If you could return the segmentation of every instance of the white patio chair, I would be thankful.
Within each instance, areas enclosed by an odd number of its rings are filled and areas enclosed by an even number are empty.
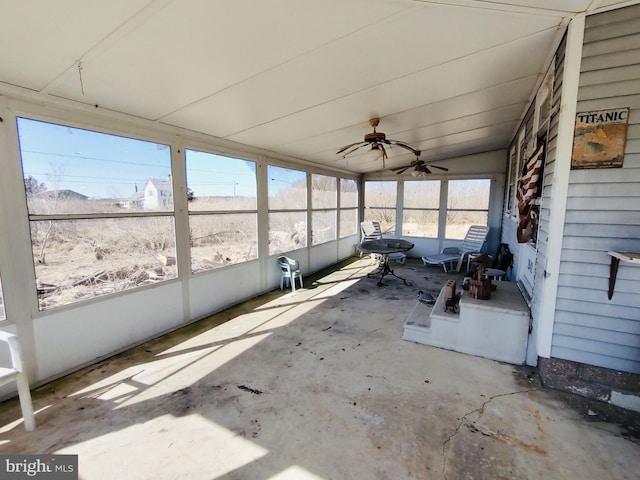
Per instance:
[[[16,381],[24,423],[25,430],[30,431],[34,430],[36,425],[31,396],[27,377],[24,371],[20,348],[18,342],[17,336],[8,332],[0,331],[0,343],[7,347],[5,353],[8,357],[8,366],[4,362],[0,367],[0,386]]]
[[[400,252],[396,252],[388,254],[388,258],[395,261],[396,263],[401,264],[405,264],[407,256],[406,253]]]
[[[377,240],[382,238],[382,234],[381,230],[380,223],[376,221],[364,221],[360,223],[361,237],[360,244],[366,241]],[[370,257],[375,261],[379,259],[377,254],[370,254]],[[362,257],[363,256],[363,252],[359,252],[359,256]]]
[[[489,231],[489,227],[485,226],[474,225],[470,226],[461,245],[457,247],[445,247],[440,254],[427,255],[422,257],[424,265],[441,265],[446,273],[454,268],[455,263],[455,271],[459,272],[464,260],[468,255],[481,252],[483,246]],[[449,266],[449,270],[447,268],[447,263]]]
[[[300,283],[300,288],[303,288],[303,280],[299,264],[299,262],[286,256],[281,256],[276,258],[281,270],[280,289],[283,290],[285,284],[290,284],[293,292],[295,292],[295,280],[298,279]]]
[[[367,241],[376,240],[382,238],[382,234],[381,230],[380,223],[376,221],[363,221],[360,226],[361,232],[361,243]]]

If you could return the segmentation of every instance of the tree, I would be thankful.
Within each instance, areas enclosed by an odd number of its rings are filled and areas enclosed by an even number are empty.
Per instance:
[[[25,189],[27,197],[32,197],[37,195],[47,190],[46,183],[40,182],[31,175],[26,177],[24,181],[25,185]]]
[[[192,202],[196,200],[196,197],[194,193],[191,189],[192,188],[187,187],[187,200],[188,202]]]

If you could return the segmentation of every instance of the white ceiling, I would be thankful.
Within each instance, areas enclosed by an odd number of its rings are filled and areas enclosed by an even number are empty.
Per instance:
[[[578,13],[629,2],[618,0],[260,0],[40,0],[22,1],[0,0],[2,24],[0,31],[0,89],[18,86],[44,96],[60,97],[199,132],[329,166],[360,173],[382,170],[382,162],[359,151],[345,159],[335,153],[343,145],[361,140],[370,131],[369,118],[381,117],[378,130],[421,149],[424,160],[433,161],[507,147],[569,19]],[[386,168],[407,164],[414,158],[404,149],[393,147]]]

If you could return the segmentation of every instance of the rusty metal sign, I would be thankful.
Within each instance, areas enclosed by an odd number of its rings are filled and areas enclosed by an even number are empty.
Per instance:
[[[616,109],[577,113],[576,118],[571,168],[576,169],[618,168],[623,166],[624,153],[626,145],[629,107]]]

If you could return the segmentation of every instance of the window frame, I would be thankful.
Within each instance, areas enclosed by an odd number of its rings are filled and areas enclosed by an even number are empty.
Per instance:
[[[433,239],[439,238],[440,203],[443,192],[442,185],[442,180],[438,179],[432,180],[405,180],[403,186],[402,219],[402,236],[409,236],[418,238]],[[433,182],[438,184],[438,200],[435,207],[407,207],[407,185],[412,184],[417,184],[418,182],[422,183],[429,182]],[[405,231],[405,212],[436,212],[436,222],[435,220],[436,231],[435,236],[413,235]]]
[[[445,204],[446,208],[444,222],[445,222],[444,239],[447,240],[460,240],[464,238],[464,234],[461,238],[455,237],[451,237],[447,235],[449,226],[449,213],[460,213],[467,212],[480,213],[482,212],[486,214],[486,223],[475,222],[474,224],[489,226],[489,217],[491,209],[491,196],[493,183],[493,179],[490,177],[474,177],[472,178],[468,178],[452,179],[448,180],[447,191],[447,198]],[[482,181],[480,180],[488,182],[487,203],[486,208],[449,208],[449,200],[451,197],[451,182],[478,181]]]
[[[338,226],[338,238],[341,239],[351,236],[358,235],[358,222],[359,200],[359,184],[356,180],[348,178],[340,177],[338,180],[338,218],[337,222]],[[355,205],[345,205],[342,200],[347,197],[343,193],[343,183],[346,182],[352,182],[355,187]],[[355,217],[352,227],[351,233],[345,233],[342,228],[346,223],[344,220],[348,214]]]
[[[309,171],[286,167],[271,163],[266,164],[267,176],[266,188],[267,202],[268,243],[268,256],[274,256],[281,255],[285,253],[305,248],[309,248],[309,228],[310,220],[309,215],[309,191],[310,175]],[[298,206],[290,208],[284,207],[272,208],[271,203],[271,196],[269,190],[271,183],[275,179],[271,177],[270,168],[275,168],[304,174],[304,183],[305,189],[304,202],[304,206]],[[274,215],[289,214],[293,213],[304,217],[304,225],[300,225],[298,229],[295,225],[291,233],[292,236],[296,234],[298,238],[303,240],[298,246],[294,240],[292,243],[293,248],[289,249],[271,249],[272,242],[280,236],[274,233],[281,233],[281,231],[272,230],[272,219]],[[292,185],[297,183],[293,181]]]
[[[89,222],[102,220],[170,218],[172,227],[170,233],[173,243],[171,251],[173,255],[164,257],[174,259],[169,263],[165,263],[166,267],[174,266],[174,272],[167,278],[146,284],[129,287],[95,295],[87,295],[62,303],[57,303],[49,306],[45,305],[46,293],[43,288],[37,288],[35,292],[37,310],[41,313],[61,309],[86,303],[96,299],[107,298],[120,294],[151,287],[163,283],[176,281],[179,277],[176,261],[178,246],[176,228],[175,204],[173,203],[174,179],[172,174],[173,162],[173,146],[164,139],[151,138],[140,135],[134,136],[129,133],[110,131],[101,129],[94,125],[81,125],[66,119],[48,119],[42,118],[37,115],[23,114],[15,117],[16,134],[18,139],[18,151],[23,182],[23,191],[26,205],[27,219],[29,230],[30,250],[34,249],[33,225],[38,222]],[[115,137],[135,142],[152,143],[165,147],[168,151],[168,164],[164,167],[170,171],[168,181],[171,188],[171,208],[165,209],[141,209],[133,211],[126,211],[129,209],[112,210],[105,212],[77,212],[31,213],[29,206],[29,196],[24,183],[29,176],[25,172],[25,166],[23,144],[20,134],[20,124],[22,120],[29,122],[36,122],[111,137]],[[32,254],[33,279],[39,284],[38,265],[36,256]],[[65,191],[56,189],[52,192]]]
[[[257,175],[258,165],[256,161],[236,156],[218,153],[194,147],[184,147],[185,178],[187,191],[191,191],[194,196],[192,201],[188,201],[188,214],[190,246],[190,268],[191,274],[196,275],[255,260],[259,258],[258,219],[258,180]],[[250,162],[253,166],[253,179],[254,187],[253,196],[255,200],[254,208],[223,209],[212,209],[197,210],[191,208],[192,202],[197,202],[197,192],[190,188],[195,184],[189,184],[189,165],[188,151],[197,154],[209,155],[217,159],[223,159],[240,162]],[[253,215],[255,253],[247,258],[232,256],[229,252],[217,253],[219,265],[215,265],[211,262],[211,266],[207,268],[194,269],[194,240],[191,236],[193,223],[191,218],[202,217],[211,217],[228,218],[235,216]],[[236,185],[240,185],[234,178],[232,191],[234,200],[236,197]]]
[[[311,246],[321,245],[332,241],[336,241],[338,237],[338,186],[339,182],[337,177],[316,173],[312,173],[309,175],[311,184]],[[334,185],[333,196],[334,206],[330,207],[316,207],[315,204],[318,203],[316,193],[319,191],[314,188],[316,184],[315,180],[320,180],[320,177],[324,178],[328,180],[333,180]],[[316,228],[316,219],[319,214],[330,214],[333,213],[333,237],[327,240],[321,241],[315,241],[318,236]]]
[[[396,180],[365,180],[364,185],[364,221],[379,221],[383,235],[395,236],[397,227],[396,222],[397,218],[398,200],[398,194],[399,182]],[[393,206],[379,205],[371,206],[367,192],[368,192],[367,186],[374,183],[381,184],[394,184]],[[381,217],[376,217],[373,213],[374,211],[387,212],[393,212],[393,222],[382,221]],[[388,218],[389,214],[384,216]]]

